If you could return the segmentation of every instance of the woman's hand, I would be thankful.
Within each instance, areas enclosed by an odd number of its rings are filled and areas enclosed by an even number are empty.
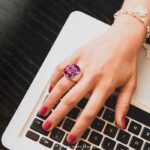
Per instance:
[[[80,48],[71,56],[63,62],[59,64],[51,78],[51,82],[50,84],[52,89],[46,101],[43,103],[39,112],[40,115],[47,115],[63,95],[64,96],[59,104],[54,111],[47,119],[43,124],[43,128],[48,131],[54,128],[85,95],[89,92],[92,94],[89,100],[69,134],[67,138],[68,143],[72,144],[80,138],[84,132],[90,125],[105,102],[105,101],[113,92],[117,87],[121,87],[116,106],[115,113],[115,120],[118,126],[125,129],[125,117],[134,91],[136,87],[137,58],[139,50],[144,38],[144,30],[141,25],[132,18],[125,17],[118,19],[103,35],[92,41]],[[63,76],[63,71],[67,64],[76,64],[80,67],[83,74],[81,79],[76,83],[69,80]],[[139,28],[141,29],[139,32]]]

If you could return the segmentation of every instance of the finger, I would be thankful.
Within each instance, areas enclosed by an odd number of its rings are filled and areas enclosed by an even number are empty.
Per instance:
[[[90,90],[91,86],[89,86],[91,81],[83,78],[65,95],[59,104],[54,111],[43,124],[43,127],[45,127],[45,123],[47,122],[51,122],[51,126],[50,128],[46,128],[46,130],[50,130],[56,126],[72,109],[88,92]],[[76,94],[77,93],[79,94]]]
[[[48,115],[48,114],[51,110],[62,97],[72,86],[76,84],[76,82],[70,80],[66,77],[65,76],[59,80],[56,84],[54,88],[51,92],[48,97],[44,102],[42,105],[42,106],[39,111],[39,115],[44,116]],[[82,71],[83,69],[84,71],[84,68],[82,64],[79,64],[79,65]]]
[[[128,111],[129,107],[132,97],[133,94],[135,90],[136,84],[135,86],[134,82],[131,81],[129,82],[123,87],[122,87],[120,92],[118,98],[116,105],[115,112],[115,120],[117,125],[122,128],[126,128],[126,115]]]
[[[56,66],[56,68],[51,76],[50,81],[49,90],[48,88],[49,94],[51,92],[53,88],[56,84],[63,76],[64,71],[63,73],[65,67],[69,64],[76,64],[77,63],[79,58],[78,53],[75,53],[73,54],[65,60]]]
[[[83,134],[87,128],[88,128],[95,118],[101,107],[103,106],[104,102],[110,94],[108,94],[112,92],[111,91],[108,87],[108,89],[98,88],[96,89],[95,89],[86,106],[82,112],[80,116],[72,129],[67,138],[68,143],[71,144],[75,143]]]
[[[48,97],[43,103],[39,111],[39,115],[42,116],[46,116],[56,104],[65,93],[76,83],[71,81],[65,77],[64,77],[60,79],[56,84],[54,88],[48,96]]]

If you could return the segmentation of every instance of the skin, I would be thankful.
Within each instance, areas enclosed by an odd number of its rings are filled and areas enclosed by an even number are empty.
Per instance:
[[[53,88],[48,97],[41,107],[47,107],[48,109],[44,115],[47,115],[61,97],[64,95],[63,99],[61,101],[54,111],[47,119],[43,124],[43,126],[48,119],[53,125],[47,130],[49,131],[53,129],[69,112],[89,91],[91,96],[86,106],[83,110],[80,116],[73,127],[68,136],[72,135],[76,137],[76,141],[81,137],[84,132],[90,125],[96,116],[98,112],[105,102],[105,101],[113,92],[116,88],[120,87],[120,91],[117,102],[115,110],[115,121],[119,128],[124,128],[124,124],[122,120],[126,115],[128,111],[129,105],[133,94],[136,88],[137,74],[137,59],[139,51],[141,46],[144,41],[146,34],[146,30],[142,23],[141,23],[136,19],[128,15],[123,15],[118,17],[114,23],[103,35],[84,45],[77,50],[68,58],[59,64],[58,65],[51,78],[50,86],[54,87]],[[76,83],[67,79],[67,78],[63,76],[63,71],[67,64],[77,64],[81,69],[83,74],[81,79]],[[123,7],[132,6],[132,4],[127,0]],[[140,3],[140,1],[136,0]],[[145,2],[149,2],[145,0]]]

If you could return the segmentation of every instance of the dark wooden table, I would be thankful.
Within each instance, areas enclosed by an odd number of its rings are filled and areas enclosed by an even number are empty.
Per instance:
[[[112,24],[113,20],[113,15],[121,6],[123,0],[0,0],[0,138],[11,118],[15,112],[23,97],[41,65],[44,59],[56,38],[66,20],[68,16],[72,11],[79,10],[84,12],[109,24]],[[0,143],[0,150],[6,149]]]

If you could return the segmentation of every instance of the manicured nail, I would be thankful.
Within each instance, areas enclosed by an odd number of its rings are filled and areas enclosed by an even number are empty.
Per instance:
[[[52,90],[53,88],[51,85],[48,90],[49,94]]]
[[[43,129],[46,130],[47,130],[51,127],[52,123],[50,120],[48,120],[44,122],[42,126]]]
[[[76,136],[72,134],[68,135],[68,136],[67,140],[68,144],[74,144],[74,143],[76,140]]]
[[[124,115],[121,120],[122,124],[122,128],[124,128],[125,130],[126,126],[126,117]]]
[[[42,106],[38,113],[41,117],[42,116],[47,112],[48,108],[46,106]]]

